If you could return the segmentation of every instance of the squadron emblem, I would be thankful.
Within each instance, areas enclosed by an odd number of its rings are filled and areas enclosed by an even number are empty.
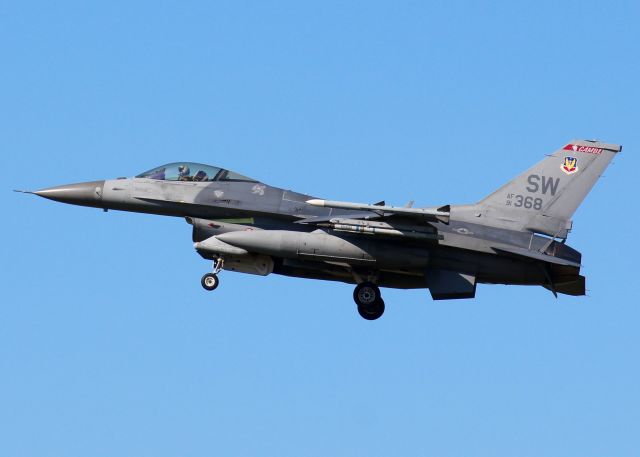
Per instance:
[[[577,162],[577,158],[576,158],[569,156],[565,157],[563,162],[561,166],[562,171],[563,171],[567,174],[572,174],[578,171]]]

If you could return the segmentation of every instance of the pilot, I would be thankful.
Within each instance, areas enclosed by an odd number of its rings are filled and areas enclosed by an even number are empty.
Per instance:
[[[193,178],[189,176],[190,172],[190,171],[189,167],[185,164],[186,165],[181,165],[178,167],[179,175],[178,180],[181,181],[189,181],[193,179]]]

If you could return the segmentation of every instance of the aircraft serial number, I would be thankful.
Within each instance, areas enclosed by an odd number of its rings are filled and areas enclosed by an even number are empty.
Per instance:
[[[508,194],[505,206],[522,207],[526,209],[530,209],[541,210],[543,203],[543,198],[534,198],[530,196],[526,196],[518,194]]]

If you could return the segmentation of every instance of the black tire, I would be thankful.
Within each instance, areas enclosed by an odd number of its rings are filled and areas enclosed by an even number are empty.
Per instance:
[[[216,289],[217,288],[219,284],[219,280],[216,274],[212,273],[208,273],[204,275],[203,275],[201,279],[201,284],[204,289],[208,291],[212,291]]]
[[[381,317],[385,310],[385,305],[384,300],[380,299],[372,305],[367,307],[360,305],[358,307],[358,312],[363,319],[367,320],[375,320]]]
[[[374,305],[377,301],[381,300],[381,295],[380,290],[377,285],[370,282],[364,282],[357,285],[353,293],[353,297],[355,302],[358,306],[362,306],[366,308]]]

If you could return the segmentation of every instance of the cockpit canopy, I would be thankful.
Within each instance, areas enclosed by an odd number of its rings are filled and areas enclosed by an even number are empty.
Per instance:
[[[223,181],[233,181],[256,182],[255,180],[231,171],[208,165],[190,162],[177,162],[160,166],[136,176],[136,178],[143,178],[170,181],[195,181],[200,182]]]

